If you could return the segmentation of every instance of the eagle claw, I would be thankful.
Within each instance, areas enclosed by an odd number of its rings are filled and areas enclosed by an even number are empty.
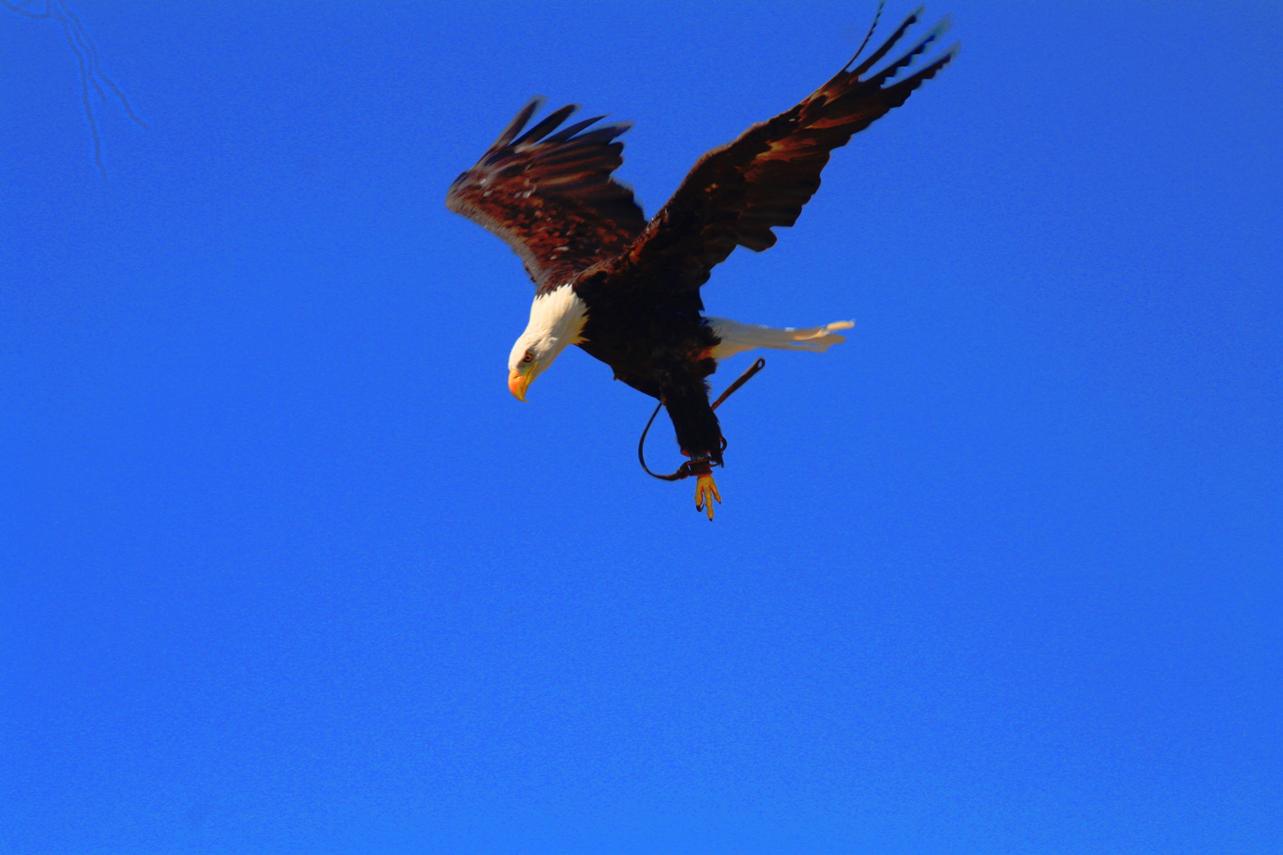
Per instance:
[[[704,510],[709,521],[714,520],[714,512],[713,501],[721,503],[721,498],[711,473],[702,473],[698,475],[695,491],[696,510]]]

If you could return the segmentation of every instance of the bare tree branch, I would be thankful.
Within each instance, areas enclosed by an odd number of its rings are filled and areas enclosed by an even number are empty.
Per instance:
[[[102,142],[98,122],[90,95],[91,86],[102,102],[109,101],[108,91],[115,98],[131,121],[145,129],[148,125],[135,111],[122,90],[101,68],[96,47],[78,18],[68,7],[64,0],[44,0],[42,9],[22,5],[14,0],[0,0],[5,9],[32,20],[56,20],[62,28],[65,40],[76,58],[81,86],[81,99],[92,141],[94,160],[98,172],[105,180],[106,171],[102,155]]]

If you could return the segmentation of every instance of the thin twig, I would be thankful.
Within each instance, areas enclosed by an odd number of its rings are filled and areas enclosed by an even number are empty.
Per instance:
[[[32,20],[56,19],[62,27],[65,39],[77,59],[81,88],[81,99],[92,141],[95,165],[101,176],[106,179],[106,171],[103,159],[101,134],[90,96],[91,86],[103,102],[110,100],[107,91],[114,96],[130,120],[145,129],[148,125],[135,111],[124,93],[110,77],[101,70],[96,47],[78,18],[62,0],[45,0],[43,9],[35,9],[20,5],[12,0],[0,0],[4,8]]]
[[[0,0],[6,8],[16,13],[32,19],[42,19],[50,17],[51,14],[47,0],[43,11],[37,12],[26,8],[8,0]]]

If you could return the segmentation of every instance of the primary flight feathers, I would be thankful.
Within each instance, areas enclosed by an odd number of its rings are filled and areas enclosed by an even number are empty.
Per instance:
[[[848,142],[850,137],[902,103],[955,56],[957,46],[906,77],[894,79],[945,32],[946,19],[897,58],[873,72],[919,18],[920,9],[909,16],[882,45],[856,67],[856,57],[825,84],[789,111],[749,128],[734,141],[703,155],[668,202],[648,224],[630,189],[610,177],[621,164],[625,124],[593,126],[604,117],[593,117],[556,130],[577,108],[573,105],[559,108],[522,133],[543,99],[531,100],[475,165],[451,184],[446,205],[499,235],[517,252],[540,291],[551,289],[591,266],[612,258],[648,269],[675,288],[698,288],[737,245],[761,252],[775,243],[774,227],[792,226],[820,184],[820,174],[832,151]]]
[[[518,137],[543,100],[536,97],[518,115],[474,167],[459,177],[447,193],[447,206],[499,235],[520,255],[529,274],[541,290],[555,287],[594,262],[622,253],[645,227],[645,218],[630,189],[612,179],[610,174],[621,165],[623,144],[614,139],[627,130],[628,125],[611,125],[588,129],[604,117],[591,118],[550,133],[577,109],[574,104],[561,108]]]

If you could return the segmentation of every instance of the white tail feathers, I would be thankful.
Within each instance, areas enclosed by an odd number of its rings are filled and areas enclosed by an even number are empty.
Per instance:
[[[722,318],[709,318],[715,334],[722,340],[711,351],[712,357],[720,360],[744,351],[760,348],[822,352],[835,344],[841,343],[845,338],[836,331],[853,328],[853,321],[838,321],[821,326],[804,328],[774,328],[760,325],[746,324]]]

